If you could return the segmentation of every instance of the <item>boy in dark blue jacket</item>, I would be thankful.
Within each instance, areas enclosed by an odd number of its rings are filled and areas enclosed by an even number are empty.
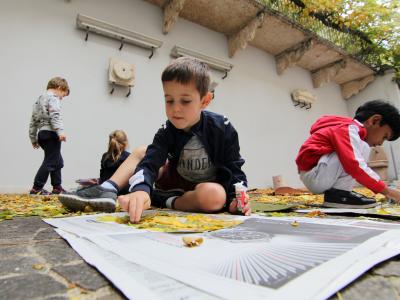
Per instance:
[[[132,222],[138,222],[143,211],[151,205],[192,212],[218,212],[225,209],[234,214],[238,211],[238,202],[236,197],[234,184],[242,182],[247,187],[247,181],[245,173],[240,169],[245,160],[241,157],[237,132],[226,117],[204,110],[212,99],[212,95],[209,91],[210,78],[208,66],[196,59],[184,57],[175,60],[165,69],[162,75],[162,79],[165,98],[165,109],[168,120],[164,126],[157,131],[152,144],[148,146],[145,156],[136,167],[134,174],[129,180],[130,188],[130,194],[117,197],[123,210],[128,211]],[[83,198],[85,203],[93,207],[102,207],[97,204],[105,198],[111,198],[116,199],[116,194],[122,181],[120,177],[116,179],[117,183],[112,179],[97,187],[97,191],[89,190],[75,197],[76,202]],[[246,203],[241,212],[246,215],[251,214],[246,194]],[[115,189],[115,197],[111,194]]]

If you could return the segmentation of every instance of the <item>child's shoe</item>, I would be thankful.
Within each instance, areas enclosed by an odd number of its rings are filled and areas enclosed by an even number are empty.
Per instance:
[[[332,188],[324,192],[324,200],[323,207],[340,208],[371,208],[377,206],[378,204],[375,199],[369,198],[361,194],[355,192],[351,192]]]
[[[99,185],[95,185],[89,187],[83,188],[74,193],[64,194],[60,194],[58,198],[61,203],[67,208],[72,211],[84,211],[86,206],[88,206],[95,211],[114,212],[116,206],[117,192],[113,190],[106,189]]]
[[[68,193],[62,186],[56,186],[58,187],[53,187],[53,189],[51,193],[51,195],[56,195]]]
[[[37,188],[33,187],[30,191],[29,194],[32,195],[41,195],[39,196],[46,195],[50,195],[50,192],[49,192],[43,188]]]
[[[166,190],[166,191],[158,189],[154,189],[151,194],[151,205],[156,207],[163,208],[167,208],[166,204],[167,200],[171,197],[178,197],[183,195],[184,191],[180,189],[176,189]],[[173,205],[172,203],[172,208],[174,208]]]

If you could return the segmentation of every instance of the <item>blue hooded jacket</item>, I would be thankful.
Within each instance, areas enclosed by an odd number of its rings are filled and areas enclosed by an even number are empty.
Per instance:
[[[245,173],[240,169],[245,161],[240,154],[240,149],[237,132],[226,117],[209,111],[202,111],[201,117],[199,122],[192,126],[191,130],[188,132],[175,128],[169,120],[164,126],[158,130],[151,145],[148,146],[145,157],[138,165],[133,176],[129,179],[130,187],[130,192],[139,191],[144,191],[150,194],[153,188],[153,184],[157,177],[159,168],[163,166],[168,158],[169,162],[172,167],[176,168],[181,152],[185,145],[195,134],[204,145],[206,151],[217,170],[216,175],[216,182],[223,186],[227,195],[227,202],[225,206],[228,208],[230,203],[235,196],[235,189],[234,184],[241,181],[247,186],[247,179]]]

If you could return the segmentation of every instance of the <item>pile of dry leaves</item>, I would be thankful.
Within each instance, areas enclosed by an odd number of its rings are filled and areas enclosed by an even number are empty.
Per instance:
[[[90,211],[74,213],[67,211],[58,200],[57,196],[32,196],[25,194],[2,194],[0,197],[0,221],[18,216],[38,216],[44,218],[78,215],[85,213],[91,213]],[[322,204],[323,200],[323,195],[315,195],[307,193],[296,195],[274,195],[274,191],[271,189],[256,189],[249,192],[250,200],[256,202],[263,203],[289,205],[288,204],[311,206],[318,206]],[[378,201],[383,201],[385,197],[379,194],[374,195],[374,193],[365,188],[357,188],[356,191],[369,197],[373,197]]]
[[[323,194],[318,195],[307,193],[296,195],[275,195],[273,189],[257,189],[249,192],[250,200],[258,202],[274,204],[281,204],[283,205],[292,204],[308,206],[318,206],[322,205],[323,201]],[[370,190],[366,188],[355,188],[354,191],[369,197],[375,198],[378,201],[384,201],[386,197],[380,194],[375,194]]]
[[[78,215],[81,213],[72,213],[67,211],[58,200],[58,196],[31,196],[27,194],[0,194],[0,221],[7,219],[12,219],[13,217],[30,216],[38,216],[44,218],[58,217],[74,215]]]

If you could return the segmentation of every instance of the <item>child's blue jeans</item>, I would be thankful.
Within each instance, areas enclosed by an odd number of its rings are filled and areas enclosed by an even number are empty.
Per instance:
[[[38,134],[38,143],[44,151],[44,159],[35,177],[34,182],[34,187],[41,189],[46,183],[50,173],[51,183],[52,187],[57,187],[61,186],[62,180],[61,174],[61,170],[64,165],[62,156],[61,155],[61,142],[56,132],[45,130],[41,130]]]

